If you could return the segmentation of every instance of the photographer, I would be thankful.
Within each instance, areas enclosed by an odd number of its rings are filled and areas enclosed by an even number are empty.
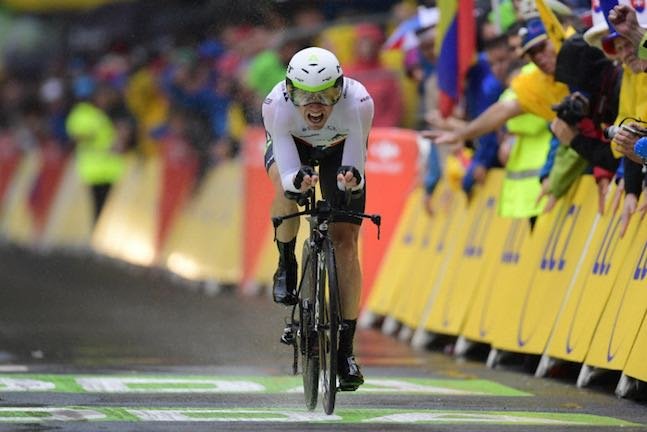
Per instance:
[[[551,122],[551,129],[562,145],[569,146],[594,167],[593,173],[600,187],[600,210],[602,213],[604,202],[604,193],[609,182],[618,168],[619,160],[615,158],[603,131],[606,126],[613,123],[617,115],[621,78],[622,70],[606,57],[602,51],[588,45],[580,35],[575,35],[565,41],[558,55],[555,76],[557,81],[567,84],[571,93],[560,104],[553,106],[558,116]]]

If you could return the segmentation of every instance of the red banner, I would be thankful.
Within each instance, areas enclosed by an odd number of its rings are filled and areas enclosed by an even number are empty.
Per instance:
[[[21,155],[19,150],[15,144],[15,143],[10,133],[5,133],[0,136],[0,203],[2,203],[14,173],[20,161]]]
[[[243,279],[241,287],[249,281],[260,256],[263,242],[271,228],[270,210],[274,192],[271,182],[265,171],[264,164],[264,155],[266,140],[264,129],[260,128],[248,128],[242,141],[242,151],[244,175],[244,187],[245,201],[244,205],[243,272]]]
[[[379,267],[389,244],[410,191],[415,182],[417,174],[416,162],[418,153],[417,144],[417,132],[410,130],[391,128],[373,128],[370,133],[366,166],[367,195],[366,212],[372,214],[376,213],[382,215],[381,239],[377,241],[376,228],[368,221],[364,221],[362,229],[362,270],[363,274],[362,305],[367,300]]]

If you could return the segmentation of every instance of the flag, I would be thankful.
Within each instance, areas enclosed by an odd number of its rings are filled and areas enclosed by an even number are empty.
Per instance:
[[[546,4],[543,0],[536,0],[536,7],[539,13],[542,22],[546,30],[547,35],[554,47],[557,53],[561,47],[562,43],[566,38],[566,31],[550,8]]]
[[[434,7],[429,7],[419,6],[415,15],[399,24],[393,32],[387,39],[384,44],[383,49],[387,50],[392,49],[401,49],[405,51],[414,48],[418,46],[418,39],[415,33],[423,29],[436,25],[438,21],[438,10]]]
[[[476,24],[474,16],[474,0],[438,0],[438,6],[440,13],[436,46],[439,51],[437,62],[437,71],[439,94],[439,109],[442,116],[447,117],[451,114],[455,105],[459,102],[467,72],[473,62],[476,49]]]

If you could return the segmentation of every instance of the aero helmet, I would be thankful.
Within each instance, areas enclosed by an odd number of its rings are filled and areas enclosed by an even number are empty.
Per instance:
[[[306,105],[310,103],[320,103],[326,105],[333,105],[339,100],[342,91],[343,73],[338,60],[332,52],[318,47],[310,47],[297,52],[290,61],[286,73],[286,85],[289,96],[293,103],[298,106]]]

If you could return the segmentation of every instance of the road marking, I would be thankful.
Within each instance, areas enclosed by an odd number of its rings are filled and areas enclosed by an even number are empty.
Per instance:
[[[27,366],[23,365],[0,365],[0,373],[13,372],[26,372],[29,370]]]
[[[328,416],[320,412],[312,412],[300,409],[263,408],[227,409],[195,408],[96,407],[2,407],[0,411],[0,423],[35,423],[85,421],[96,422],[267,422],[274,423],[295,422],[397,424],[468,424],[515,425],[613,427],[643,426],[615,418],[586,414],[560,413],[545,412],[426,410],[366,409],[337,409],[333,415]]]
[[[278,376],[272,377],[250,376],[148,375],[144,374],[132,375],[80,375],[0,374],[0,392],[44,392],[67,393],[217,393],[294,393],[303,392],[301,378],[297,376]],[[454,396],[498,396],[513,397],[532,396],[529,394],[492,381],[473,379],[434,379],[381,377],[367,379],[365,384],[356,393],[389,394],[416,394]]]

